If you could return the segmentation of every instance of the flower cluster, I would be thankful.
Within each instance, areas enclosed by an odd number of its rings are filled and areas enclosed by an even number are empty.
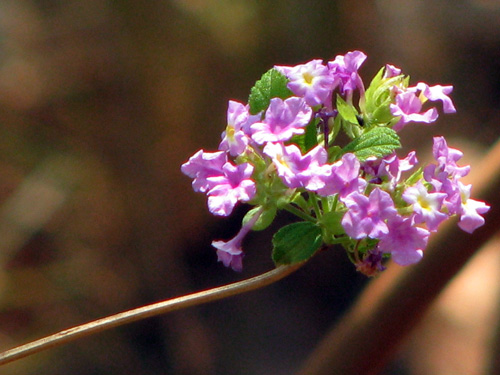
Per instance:
[[[193,179],[193,190],[207,194],[209,211],[215,215],[228,216],[239,201],[255,206],[245,216],[241,230],[231,241],[213,241],[220,262],[237,270],[242,270],[242,242],[249,230],[262,230],[270,225],[279,209],[288,210],[304,220],[281,228],[273,238],[273,259],[276,264],[288,264],[306,260],[321,247],[336,245],[342,246],[359,271],[372,276],[383,269],[382,260],[390,257],[401,266],[420,261],[431,233],[437,231],[440,224],[452,216],[459,216],[459,228],[471,233],[485,222],[481,215],[488,211],[489,205],[470,198],[471,185],[463,185],[460,179],[468,174],[470,167],[456,164],[463,155],[460,151],[449,147],[443,137],[434,137],[433,156],[436,161],[419,169],[415,151],[400,159],[394,151],[401,146],[398,132],[412,122],[433,123],[438,117],[438,109],[427,102],[441,102],[443,113],[455,113],[455,107],[449,96],[453,86],[430,86],[422,82],[410,87],[408,78],[396,67],[387,65],[380,70],[366,90],[358,71],[367,56],[363,52],[353,51],[326,63],[316,60],[294,66],[277,66],[265,73],[252,89],[247,105],[230,100],[227,113],[227,125],[217,152],[199,151],[182,165],[182,172]],[[344,133],[345,145],[338,144],[337,135]]]

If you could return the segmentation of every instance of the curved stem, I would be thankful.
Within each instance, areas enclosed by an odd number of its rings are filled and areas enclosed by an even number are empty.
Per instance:
[[[143,319],[201,304],[218,300],[257,289],[271,284],[285,277],[300,268],[304,263],[296,263],[298,264],[280,266],[273,270],[252,278],[230,284],[152,304],[123,312],[61,331],[57,333],[6,351],[0,354],[0,365],[2,365],[47,349],[65,344],[71,341],[91,335],[112,328]]]

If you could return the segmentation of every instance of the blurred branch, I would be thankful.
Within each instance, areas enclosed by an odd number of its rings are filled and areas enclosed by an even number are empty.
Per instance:
[[[65,344],[72,341],[112,328],[136,321],[166,313],[218,300],[257,289],[271,284],[285,277],[295,271],[303,265],[303,263],[293,264],[295,265],[280,266],[273,270],[249,279],[227,285],[156,303],[120,313],[93,321],[85,324],[64,330],[60,332],[4,352],[0,354],[0,365],[2,365],[44,350]]]
[[[393,264],[377,279],[368,286],[356,303],[344,317],[323,340],[305,363],[299,374],[303,375],[362,374],[366,375],[379,373],[393,357],[395,352],[402,341],[418,323],[432,303],[446,285],[461,269],[476,251],[490,239],[498,230],[500,219],[500,140],[495,145],[476,168],[476,174],[471,177],[474,195],[479,199],[484,200],[492,206],[486,217],[486,224],[471,235],[460,230],[454,220],[442,226],[429,245],[425,255],[421,262],[414,266],[403,268]]]

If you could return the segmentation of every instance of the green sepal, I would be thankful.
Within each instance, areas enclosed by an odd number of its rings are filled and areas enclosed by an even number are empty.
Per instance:
[[[333,212],[328,212],[324,214],[321,218],[321,223],[327,230],[331,234],[336,235],[340,235],[345,234],[345,231],[341,224],[341,221],[344,215],[344,212],[338,211],[331,211]]]
[[[320,248],[323,242],[320,227],[311,222],[304,221],[290,224],[282,228],[274,235],[272,240],[273,246],[272,259],[276,265],[293,264],[304,261],[313,256],[316,251]]]
[[[255,231],[265,230],[273,221],[277,213],[277,209],[275,205],[268,206],[270,207],[265,207],[263,211],[260,216],[252,227],[251,229]],[[257,206],[247,212],[242,221],[243,225],[246,225],[247,222],[253,218],[256,213],[262,209],[262,206]]]
[[[262,75],[261,79],[257,81],[253,87],[252,87],[248,101],[250,108],[250,113],[253,115],[266,110],[269,105],[271,98],[277,97],[283,99],[293,96],[293,93],[287,88],[288,79],[274,68],[273,68]]]
[[[343,153],[354,153],[357,158],[361,161],[363,161],[372,156],[379,158],[392,153],[395,149],[401,147],[399,137],[395,131],[386,127],[376,127],[359,136],[342,149]]]

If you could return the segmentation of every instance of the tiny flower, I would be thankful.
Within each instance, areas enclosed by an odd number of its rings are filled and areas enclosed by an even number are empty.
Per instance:
[[[448,215],[440,211],[443,205],[443,202],[447,195],[448,194],[436,192],[430,194],[420,180],[416,185],[410,187],[405,190],[402,196],[403,199],[412,206],[414,213],[413,219],[415,223],[426,223],[427,227],[430,231],[436,231],[439,224],[448,218]]]
[[[264,153],[272,158],[273,162],[276,167],[278,174],[283,181],[285,185],[291,188],[305,188],[313,191],[319,189],[325,185],[323,178],[327,170],[324,165],[328,159],[327,151],[321,146],[317,146],[306,154],[302,155],[300,149],[295,145],[284,146],[281,142],[277,144],[269,143],[264,148]]]
[[[391,197],[388,193],[377,188],[372,191],[368,197],[357,192],[355,192],[343,199],[343,203],[347,206],[347,210],[342,219],[342,225],[348,235],[352,238],[359,239],[367,237],[375,238],[379,238],[383,235],[388,233],[388,228],[385,221],[398,213],[397,212]]]
[[[336,81],[340,81],[340,85],[341,93],[351,92],[358,88],[364,93],[364,88],[362,80],[358,73],[358,70],[367,57],[362,51],[353,51],[343,55],[336,56],[333,61],[328,62],[328,66],[332,75]]]
[[[459,167],[456,162],[463,156],[463,153],[459,150],[453,148],[449,148],[446,141],[444,137],[433,137],[433,155],[435,159],[438,163],[438,167],[436,171],[436,177],[441,178],[448,178],[450,177],[454,179],[463,177],[467,175],[470,170],[470,166]],[[444,175],[440,175],[441,171],[446,173]]]
[[[192,185],[195,192],[205,192],[213,187],[213,184],[206,180],[210,177],[220,176],[223,175],[222,167],[227,161],[227,154],[221,151],[212,153],[205,152],[200,150],[192,156],[188,161],[181,166],[181,171],[188,176],[194,179]]]
[[[431,87],[426,84],[420,81],[416,86],[416,90],[420,90],[422,96],[429,100],[434,101],[440,100],[443,104],[443,113],[455,113],[456,111],[455,107],[451,99],[448,95],[453,91],[453,86],[446,86],[436,85]]]
[[[222,262],[227,267],[231,266],[232,270],[240,272],[242,269],[242,259],[244,255],[242,248],[242,241],[251,229],[261,215],[262,210],[254,215],[248,222],[243,225],[238,234],[232,239],[226,242],[222,241],[213,241],[212,244],[217,250],[218,261]]]
[[[383,78],[386,79],[395,77],[401,74],[401,69],[397,68],[392,65],[388,64],[386,64],[384,73]]]
[[[209,211],[215,215],[226,216],[230,215],[234,207],[238,201],[246,202],[250,200],[255,196],[256,190],[255,182],[250,179],[253,172],[254,167],[247,163],[242,164],[235,166],[228,162],[222,166],[223,175],[220,176],[208,177],[207,180],[213,187],[208,192],[208,203]]]
[[[322,60],[313,60],[305,64],[301,64],[293,67],[274,67],[285,75],[289,80],[288,87],[296,96],[303,97],[309,106],[314,106],[328,103],[327,99],[331,98],[331,93],[335,85],[335,79],[329,74],[329,70],[322,62]]]
[[[294,135],[304,133],[304,128],[310,121],[312,113],[312,109],[305,103],[304,99],[296,97],[292,97],[285,100],[278,98],[271,99],[269,107],[266,111],[265,118],[262,122],[257,122],[251,125],[252,139],[259,145],[269,142],[281,142],[288,141]]]
[[[334,163],[324,179],[325,186],[317,191],[320,196],[327,196],[335,194],[339,194],[339,198],[343,198],[354,192],[358,192],[363,191],[366,185],[366,181],[359,177],[360,164],[355,155],[351,153],[343,155],[342,159]]]
[[[370,182],[379,184],[383,182],[389,182],[389,189],[392,191],[400,180],[403,172],[410,170],[418,163],[415,151],[411,151],[404,159],[399,159],[395,153],[383,157],[382,159],[374,157],[370,157],[363,163],[362,168],[364,172],[374,177]]]
[[[432,108],[423,113],[420,113],[422,109],[422,101],[411,91],[404,91],[397,94],[395,98],[396,102],[395,104],[390,104],[390,110],[393,116],[401,116],[400,120],[393,126],[394,131],[399,131],[409,122],[414,122],[433,123],[438,117],[438,113],[436,109]]]
[[[391,253],[392,259],[398,264],[403,266],[412,264],[418,262],[422,258],[424,249],[426,248],[430,232],[426,229],[414,226],[412,222],[411,218],[404,218],[399,216],[395,216],[388,220],[387,224],[388,228],[388,233],[382,236],[378,244],[378,248],[385,253]]]
[[[248,145],[249,139],[248,133],[247,135],[244,129],[249,127],[249,122],[252,123],[257,121],[256,116],[250,116],[248,108],[242,104],[235,101],[229,101],[227,116],[227,125],[226,129],[222,134],[222,140],[219,146],[219,150],[228,151],[230,155],[235,156],[242,154]]]
[[[474,230],[483,225],[485,221],[481,214],[484,214],[489,211],[490,207],[486,204],[484,202],[471,199],[470,198],[471,185],[465,185],[458,181],[458,185],[460,192],[462,202],[460,212],[460,220],[458,226],[463,230],[471,234]]]

